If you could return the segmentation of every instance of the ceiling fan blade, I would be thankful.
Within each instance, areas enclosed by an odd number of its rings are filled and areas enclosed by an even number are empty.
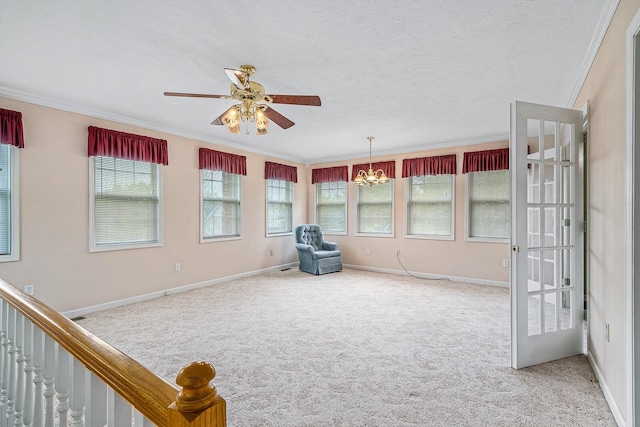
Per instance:
[[[287,129],[293,126],[295,123],[290,120],[275,110],[267,106],[267,108],[263,111],[265,115],[273,122],[283,129]]]
[[[234,85],[239,89],[249,89],[249,74],[242,70],[232,69],[228,68],[224,68],[224,70]]]
[[[292,95],[264,95],[271,98],[273,103],[286,104],[304,105],[313,106],[321,106],[321,101],[319,96]]]
[[[229,112],[231,110],[236,106],[233,106],[229,108],[218,117],[211,122],[212,125],[223,125],[225,124],[222,120]]]
[[[207,98],[220,98],[224,99],[231,98],[227,95],[222,95],[206,94],[188,93],[168,92],[164,92],[165,97],[166,96],[188,97]]]

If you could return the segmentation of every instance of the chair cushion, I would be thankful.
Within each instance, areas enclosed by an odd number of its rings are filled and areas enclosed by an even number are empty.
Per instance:
[[[333,257],[337,257],[341,256],[341,254],[340,250],[316,250],[314,254],[314,258],[317,259],[321,259]]]

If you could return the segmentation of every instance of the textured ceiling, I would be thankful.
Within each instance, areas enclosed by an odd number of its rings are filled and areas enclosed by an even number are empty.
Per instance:
[[[233,1],[135,0],[85,1],[69,0],[0,0],[0,96],[25,100],[237,148],[308,163],[368,157],[368,135],[374,135],[374,155],[506,138],[509,130],[509,102],[517,100],[568,106],[615,0],[325,0]],[[222,68],[236,68],[249,63],[258,69],[251,79],[264,85],[268,94],[319,95],[322,107],[274,105],[275,109],[297,124],[285,131],[271,123],[268,136],[233,134],[209,123],[235,102],[231,100],[164,97],[164,91],[228,94],[230,82]]]

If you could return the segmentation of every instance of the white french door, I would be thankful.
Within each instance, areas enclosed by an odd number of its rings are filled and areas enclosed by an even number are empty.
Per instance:
[[[516,101],[511,106],[510,160],[512,229],[511,238],[511,297],[512,367],[517,369],[583,353],[583,263],[584,239],[583,178],[581,158],[581,147],[583,131],[583,111],[547,106]]]

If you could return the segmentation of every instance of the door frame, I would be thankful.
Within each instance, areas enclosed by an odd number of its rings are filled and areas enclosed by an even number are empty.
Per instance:
[[[626,172],[627,184],[627,199],[626,234],[633,237],[627,240],[626,257],[626,294],[627,304],[626,308],[627,350],[627,371],[629,380],[627,386],[627,404],[628,408],[627,425],[632,426],[640,422],[640,263],[640,216],[640,168],[635,167],[640,164],[640,149],[635,148],[640,142],[640,97],[635,96],[636,88],[640,88],[640,11],[637,11],[626,32],[626,102],[627,142],[626,146],[627,156]]]

